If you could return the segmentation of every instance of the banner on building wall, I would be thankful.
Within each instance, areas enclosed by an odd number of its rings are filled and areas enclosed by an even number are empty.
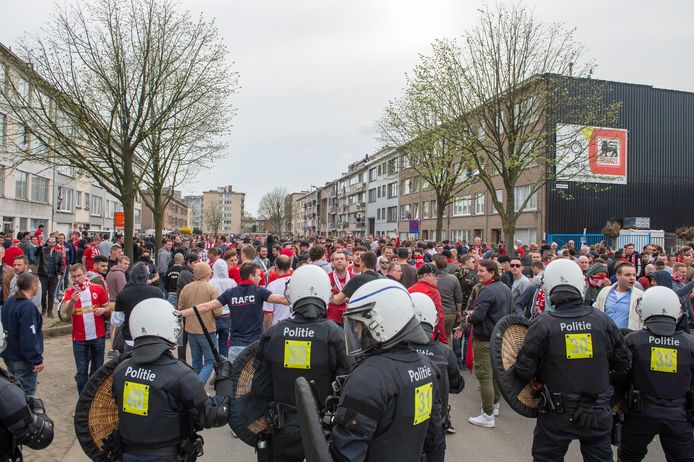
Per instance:
[[[420,224],[419,220],[409,220],[409,233],[414,234],[419,234],[420,230]]]
[[[565,124],[558,124],[556,132],[556,167],[557,181],[567,181],[614,184],[627,184],[627,129],[593,127]]]

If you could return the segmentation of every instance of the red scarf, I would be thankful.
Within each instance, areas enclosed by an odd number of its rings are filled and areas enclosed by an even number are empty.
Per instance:
[[[424,257],[420,255],[415,255],[414,258],[415,264],[415,268],[418,269],[425,264],[424,259]]]
[[[686,280],[682,277],[678,275],[674,274],[672,274],[672,281],[675,282],[684,283],[685,281]]]
[[[533,314],[536,315],[545,311],[546,303],[546,295],[543,289],[541,288],[540,288],[537,295],[534,306],[533,310]]]
[[[601,288],[604,283],[604,279],[607,277],[604,275],[594,275],[596,276],[592,276],[588,277],[588,283],[591,287],[596,288]]]

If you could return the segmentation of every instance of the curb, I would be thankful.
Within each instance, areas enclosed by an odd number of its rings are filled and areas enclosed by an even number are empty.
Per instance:
[[[64,335],[71,334],[72,330],[72,324],[64,324],[62,325],[54,326],[44,329],[43,330],[43,337],[55,337]]]

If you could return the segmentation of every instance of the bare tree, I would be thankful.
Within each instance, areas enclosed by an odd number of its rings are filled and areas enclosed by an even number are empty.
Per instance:
[[[219,202],[215,202],[217,203],[212,203],[205,207],[204,217],[206,226],[211,230],[213,235],[217,236],[221,227],[224,223],[224,212],[222,204]]]
[[[389,102],[378,125],[381,138],[387,145],[398,146],[408,166],[432,188],[436,199],[436,238],[441,239],[446,208],[469,186],[475,181],[471,174],[472,164],[469,154],[470,150],[470,141],[461,139],[458,133],[451,133],[443,124],[439,111],[433,110],[437,102],[429,98],[430,94],[420,92],[416,82],[408,78],[408,83],[402,97]],[[426,65],[426,61],[418,66]]]
[[[265,194],[261,199],[258,209],[260,216],[270,221],[274,231],[279,234],[283,233],[286,228],[287,221],[291,221],[292,211],[291,197],[287,192],[286,188],[282,187],[277,187]]]
[[[216,26],[201,19],[194,20],[186,13],[178,13],[174,0],[92,0],[87,3],[75,1],[57,10],[40,35],[26,38],[20,46],[20,59],[15,63],[24,80],[32,90],[24,92],[11,82],[11,90],[3,94],[2,101],[14,119],[24,126],[39,143],[52,148],[40,160],[53,163],[66,161],[91,177],[122,203],[125,219],[126,252],[131,254],[134,229],[134,200],[154,163],[144,143],[156,132],[164,136],[201,101],[201,94],[220,85],[219,79],[228,74],[233,89],[236,75],[230,72],[225,61],[227,50],[218,38]]]
[[[447,40],[435,41],[431,55],[423,57],[411,80],[411,86],[450,135],[458,138],[462,147],[473,141],[469,156],[474,164],[475,176],[484,184],[501,219],[504,237],[508,242],[513,240],[518,218],[542,187],[551,181],[575,175],[581,154],[559,145],[575,141],[573,136],[556,137],[559,124],[575,124],[577,131],[583,125],[609,126],[616,123],[620,103],[606,103],[607,86],[602,83],[590,80],[595,65],[589,61],[580,65],[584,48],[574,40],[574,31],[565,29],[562,25],[541,23],[524,7],[499,5],[482,10],[478,25],[464,34],[461,41]],[[516,201],[516,188],[519,183],[529,188]],[[531,170],[540,172],[532,180],[525,174]],[[499,189],[503,190],[503,199],[496,197]]]

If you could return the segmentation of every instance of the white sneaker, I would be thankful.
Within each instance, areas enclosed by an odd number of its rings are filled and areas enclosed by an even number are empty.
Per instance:
[[[495,417],[492,415],[488,415],[483,412],[479,416],[475,417],[470,417],[469,422],[474,425],[489,428],[495,428]]]
[[[500,410],[500,403],[496,403],[494,406],[493,412],[493,416],[495,417],[499,416]]]

